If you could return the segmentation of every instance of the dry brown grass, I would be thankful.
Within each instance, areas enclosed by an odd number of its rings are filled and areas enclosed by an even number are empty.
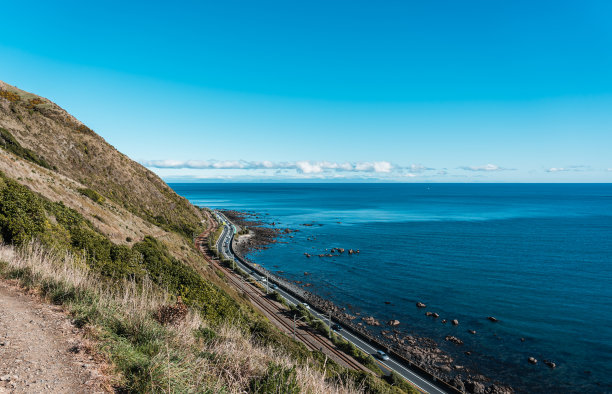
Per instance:
[[[94,296],[95,308],[102,316],[91,323],[91,333],[98,333],[99,349],[104,349],[110,363],[117,358],[115,352],[125,351],[109,342],[103,322],[110,319],[120,319],[132,329],[138,328],[143,333],[151,336],[151,342],[160,342],[157,351],[151,355],[146,372],[150,377],[147,389],[153,392],[200,392],[206,389],[212,392],[242,393],[248,391],[250,382],[265,374],[271,363],[288,368],[295,367],[300,391],[311,393],[348,393],[361,391],[350,385],[330,384],[324,374],[305,363],[298,364],[287,355],[274,348],[258,344],[231,322],[227,322],[217,327],[211,327],[197,312],[190,310],[177,324],[162,326],[153,319],[155,312],[168,305],[174,305],[167,293],[157,290],[148,280],[138,284],[127,280],[118,286],[108,284],[89,271],[81,257],[69,254],[57,255],[49,252],[35,243],[26,248],[19,250],[7,245],[0,246],[0,261],[6,262],[5,272],[21,272],[25,270],[31,273],[23,282],[32,288],[41,288],[46,283],[56,283]],[[76,299],[64,304],[73,313],[84,306]],[[196,330],[207,329],[215,333],[210,339],[193,335]],[[116,382],[125,382],[125,372],[116,367],[114,371]]]

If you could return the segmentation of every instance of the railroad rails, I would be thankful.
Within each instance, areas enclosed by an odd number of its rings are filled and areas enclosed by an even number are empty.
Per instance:
[[[266,298],[261,290],[249,283],[235,276],[236,274],[228,268],[215,264],[217,267],[225,272],[233,285],[242,290],[255,305],[259,309],[274,323],[282,329],[285,333],[290,334],[293,332],[293,322],[290,318],[281,315],[285,309],[275,302]],[[337,348],[325,338],[311,331],[309,326],[300,322],[295,322],[295,336],[311,350],[319,350],[326,349],[323,352],[339,363],[350,368],[361,371],[371,372],[371,371]]]

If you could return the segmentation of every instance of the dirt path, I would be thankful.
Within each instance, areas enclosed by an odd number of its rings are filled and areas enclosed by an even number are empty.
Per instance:
[[[96,393],[107,392],[103,377],[96,362],[87,353],[87,343],[78,329],[72,325],[60,308],[40,302],[35,296],[25,294],[19,289],[2,280],[0,284],[0,393]]]

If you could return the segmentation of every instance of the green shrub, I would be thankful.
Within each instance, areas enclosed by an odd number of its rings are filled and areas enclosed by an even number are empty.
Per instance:
[[[392,386],[396,387],[407,393],[416,394],[420,392],[413,386],[409,383],[404,378],[394,371],[389,374],[384,376],[384,380]]]
[[[210,322],[218,323],[225,318],[241,319],[238,304],[224,292],[211,283],[203,279],[199,274],[170,255],[165,246],[152,237],[146,236],[144,240],[134,245],[132,249],[141,253],[143,257],[142,263],[154,282],[174,294],[181,296],[186,304],[197,307]]]
[[[99,204],[103,204],[105,202],[105,198],[97,192],[94,190],[87,188],[82,188],[78,189],[79,193],[89,198],[93,201]]]
[[[328,337],[330,334],[330,329],[328,325],[321,320],[317,319],[316,319],[312,321],[311,325],[315,331],[324,336]]]
[[[8,178],[4,178],[2,190],[0,190],[0,233],[4,242],[18,245],[22,245],[31,239],[42,234],[49,225],[46,216],[44,206],[41,200],[26,187]]]
[[[383,375],[383,372],[378,365],[375,359],[370,355],[365,353],[359,349],[352,343],[344,339],[339,336],[334,334],[332,337],[332,342],[341,350],[351,356],[356,360],[369,369],[375,373],[379,375]]]
[[[42,158],[34,152],[28,149],[21,146],[20,144],[9,131],[3,128],[0,128],[0,146],[19,157],[32,162],[48,169],[51,169],[51,166]]]
[[[194,333],[194,337],[202,339],[202,340],[207,343],[211,343],[213,341],[217,338],[217,333],[213,330],[207,327],[201,326],[203,327],[199,327]]]
[[[272,363],[270,363],[265,373],[262,377],[253,380],[250,384],[250,392],[254,393],[269,394],[267,393],[290,394],[296,394],[300,393],[300,386],[298,382],[295,367],[288,368]]]
[[[269,294],[269,296],[272,299],[278,302],[287,307],[289,307],[288,303],[287,302],[284,297],[283,297],[276,291],[273,292]]]

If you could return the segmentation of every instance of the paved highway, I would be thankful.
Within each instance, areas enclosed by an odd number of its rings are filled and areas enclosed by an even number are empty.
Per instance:
[[[389,360],[379,360],[375,355],[379,349],[374,347],[360,338],[343,329],[334,332],[349,341],[367,354],[373,355],[383,370],[389,373],[393,370],[424,392],[434,394],[444,394],[446,392],[427,379],[422,377],[403,365],[402,363],[390,357]],[[231,223],[222,213],[215,211],[220,222],[223,223],[223,231],[216,244],[217,250],[221,252],[224,257],[235,262],[236,266],[242,269],[255,279],[266,285],[266,278],[261,278],[259,275],[251,273],[253,269],[244,265],[233,253],[231,248],[231,244],[234,233],[234,228]],[[274,289],[291,304],[295,305],[303,303],[291,294],[279,287]],[[316,317],[329,324],[329,317],[311,307],[310,312]],[[270,285],[274,282],[270,281]]]

